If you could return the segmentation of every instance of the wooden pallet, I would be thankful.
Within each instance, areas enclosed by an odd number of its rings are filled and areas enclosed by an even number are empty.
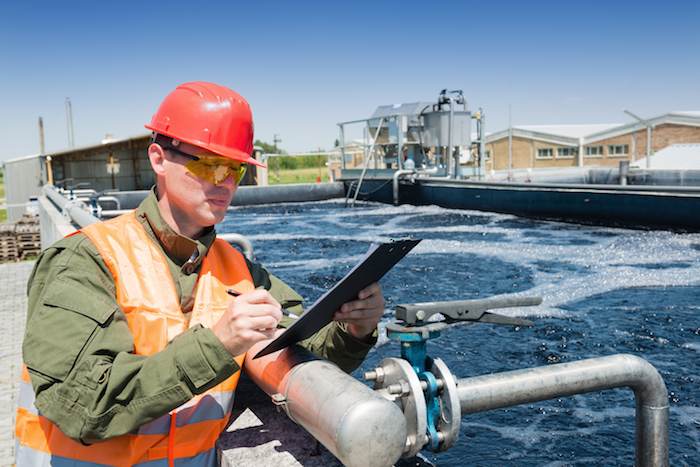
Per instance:
[[[37,224],[17,224],[15,228],[14,232],[19,235],[39,235],[40,231],[40,226]]]
[[[0,237],[9,236],[14,236],[15,234],[15,224],[7,223],[4,223],[0,224]]]
[[[19,258],[19,250],[15,247],[10,247],[6,245],[0,247],[0,262],[15,261]]]
[[[38,249],[31,249],[23,250],[19,256],[20,260],[25,260],[29,258],[33,258],[38,256],[41,252],[40,248]]]
[[[15,261],[39,255],[41,249],[39,217],[25,214],[20,220],[15,223],[0,224],[0,262]]]
[[[18,234],[20,235],[15,235],[15,238],[18,243],[40,243],[41,239],[39,234]]]

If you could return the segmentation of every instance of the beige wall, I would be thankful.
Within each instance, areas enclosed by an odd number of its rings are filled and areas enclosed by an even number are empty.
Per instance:
[[[646,129],[611,138],[601,140],[585,145],[583,149],[583,164],[587,166],[618,166],[620,161],[625,160],[635,161],[645,156],[646,152]],[[518,137],[513,137],[513,169],[531,168],[574,167],[578,165],[578,158],[560,158],[557,153],[557,149],[564,146],[546,142]],[[682,125],[664,124],[654,128],[652,132],[652,145],[654,153],[672,144],[695,143],[700,143],[700,127]],[[491,159],[486,162],[486,170],[508,170],[508,138],[504,137],[496,141],[486,144],[486,150],[490,151]],[[610,155],[608,146],[628,144],[628,153],[624,155]],[[602,146],[603,150],[602,156],[586,156],[584,151],[586,146]],[[551,148],[553,152],[553,159],[536,159],[537,150],[541,148]]]
[[[587,146],[603,146],[603,157],[595,157],[585,156],[585,147],[584,150],[584,165],[594,165],[617,166],[621,160],[629,160],[634,161],[644,157],[646,154],[646,128],[638,131],[615,137],[597,141],[586,145]],[[652,130],[652,146],[654,153],[673,144],[694,143],[700,143],[700,127],[696,127],[685,125],[664,124],[656,127]],[[610,156],[608,145],[617,145],[620,144],[629,144],[629,153],[625,156]]]
[[[552,143],[518,137],[512,137],[512,169],[535,168],[562,167],[573,167],[577,165],[577,157],[559,157],[557,149],[568,146],[559,145]],[[486,149],[491,153],[491,158],[486,165],[487,170],[508,170],[508,137],[486,144]],[[537,159],[538,149],[544,149],[551,148],[554,156],[550,159]]]

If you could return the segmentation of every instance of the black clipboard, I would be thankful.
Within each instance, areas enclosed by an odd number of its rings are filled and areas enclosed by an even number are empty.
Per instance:
[[[372,283],[378,281],[396,264],[422,240],[420,239],[408,239],[379,244],[371,245],[363,260],[359,263],[345,276],[323,295],[288,328],[272,342],[255,355],[254,359],[264,356],[294,344],[311,336],[329,323],[341,305],[355,299],[358,292]]]

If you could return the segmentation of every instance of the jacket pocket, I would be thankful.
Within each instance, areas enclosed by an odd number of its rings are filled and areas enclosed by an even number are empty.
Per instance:
[[[29,368],[60,381],[65,380],[75,364],[79,356],[99,326],[104,326],[117,310],[116,303],[107,303],[100,299],[95,299],[89,289],[74,282],[69,283],[60,279],[49,285],[38,310],[33,312],[27,326],[23,347],[23,360]]]

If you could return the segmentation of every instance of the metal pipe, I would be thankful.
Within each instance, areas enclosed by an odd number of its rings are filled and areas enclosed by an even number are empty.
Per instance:
[[[636,402],[636,466],[668,466],[668,422],[669,410],[667,389],[662,378],[656,369],[645,360],[633,355],[621,354],[574,362],[461,379],[456,383],[462,414],[478,412],[577,394],[622,387],[629,387],[634,391]]]
[[[96,217],[90,214],[87,207],[83,202],[76,200],[69,200],[62,196],[54,186],[50,185],[45,185],[42,189],[43,193],[64,213],[75,223],[81,228],[99,221]]]
[[[513,132],[511,114],[511,106],[509,103],[509,119],[508,142],[508,181],[512,181],[513,177],[512,171],[513,167],[512,152],[512,138]]]
[[[454,160],[453,141],[453,132],[454,104],[454,100],[451,96],[447,97],[449,104],[448,143],[448,155],[450,162],[454,166],[450,166],[450,173],[453,179],[457,179],[459,170],[459,159]]]
[[[341,122],[341,124],[338,124],[339,128],[339,140],[340,152],[342,163],[342,167],[344,171],[346,169],[345,152],[345,139],[344,126]]]
[[[393,179],[393,197],[394,205],[399,205],[399,178],[404,175],[412,174],[416,173],[415,168],[410,170],[398,170],[394,172]]]
[[[251,242],[244,236],[240,234],[234,233],[222,233],[217,235],[217,237],[226,241],[229,243],[240,246],[246,258],[252,261],[253,259],[253,246]]]
[[[646,160],[646,168],[649,169],[651,168],[652,146],[652,127],[648,121],[646,121],[647,129],[647,134],[646,151],[647,155]]]
[[[358,181],[356,189],[351,203],[351,207],[354,207],[356,201],[360,191],[361,185],[364,179],[367,170],[369,165],[369,162],[373,156],[375,146],[378,138],[384,121],[384,116],[379,121],[378,126],[373,139],[369,152],[368,156],[364,162],[363,169],[360,177]],[[350,188],[348,191],[348,197],[350,192]],[[352,185],[349,187],[352,188]]]
[[[479,121],[480,136],[479,134],[480,142],[480,146],[479,150],[480,154],[479,169],[479,179],[484,179],[485,175],[485,160],[486,156],[485,141],[485,117],[483,109],[479,107],[479,112],[480,116]]]
[[[383,467],[392,465],[402,456],[407,438],[406,420],[398,406],[347,374],[330,362],[318,359],[296,345],[258,359],[252,358],[267,342],[255,346],[247,353],[244,368],[252,380],[264,391],[272,397],[274,403],[283,408],[289,417],[304,428],[336,456],[344,465],[352,467]]]

